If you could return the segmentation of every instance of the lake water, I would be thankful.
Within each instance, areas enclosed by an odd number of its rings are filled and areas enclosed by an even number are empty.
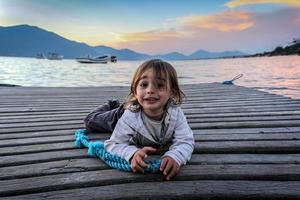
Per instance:
[[[180,84],[221,82],[225,80],[229,80],[239,74],[243,74],[243,77],[235,81],[236,85],[245,86],[274,93],[280,94],[294,98],[300,99],[300,56],[279,56],[275,57],[264,57],[246,58],[224,59],[193,60],[181,61],[169,61],[177,69]],[[131,79],[135,70],[143,61],[118,61],[117,63],[101,64],[84,64],[78,63],[74,60],[61,60],[61,61],[31,58],[0,57],[0,83],[13,84],[24,86],[45,86],[58,87],[63,86],[67,87],[88,86],[130,85]]]

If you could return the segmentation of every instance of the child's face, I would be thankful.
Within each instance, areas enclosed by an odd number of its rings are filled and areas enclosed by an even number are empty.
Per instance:
[[[154,69],[148,69],[142,74],[141,79],[138,83],[135,96],[137,99],[139,103],[143,108],[144,112],[150,117],[155,119],[159,119],[162,115],[164,110],[164,107],[166,104],[171,95],[170,86],[166,77],[161,78],[157,77],[153,70]]]

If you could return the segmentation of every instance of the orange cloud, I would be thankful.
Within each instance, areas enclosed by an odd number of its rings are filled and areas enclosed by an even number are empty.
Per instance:
[[[300,6],[300,1],[298,0],[232,0],[225,4],[225,5],[230,8],[234,8],[246,5],[253,4],[285,4],[291,6]]]
[[[122,34],[119,36],[119,40],[123,42],[139,42],[148,41],[159,40],[163,38],[170,38],[179,37],[180,34],[178,32],[171,30],[149,30],[151,31],[140,32],[130,33],[126,33]]]
[[[219,30],[223,32],[235,31],[239,31],[247,29],[254,25],[254,21],[253,21],[251,16],[248,12],[242,11],[235,11],[231,10],[233,11],[227,11],[219,14],[208,16],[190,16],[184,17],[179,20],[181,25],[183,26],[199,28],[208,29],[215,29]]]

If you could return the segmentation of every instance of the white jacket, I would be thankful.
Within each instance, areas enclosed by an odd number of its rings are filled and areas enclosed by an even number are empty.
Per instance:
[[[144,146],[157,146],[166,145],[171,142],[169,149],[162,157],[169,156],[173,158],[180,166],[186,164],[186,162],[190,160],[194,147],[194,138],[193,133],[187,122],[187,121],[181,108],[177,106],[169,106],[167,111],[168,115],[165,119],[165,124],[166,130],[163,137],[163,142],[156,141],[147,131],[142,119],[142,110],[137,112],[133,112],[127,109],[119,120],[114,130],[110,139],[105,141],[104,146],[107,151],[111,153],[119,156],[125,159],[129,162],[131,158],[134,154],[140,148]],[[158,137],[161,133],[157,133]]]

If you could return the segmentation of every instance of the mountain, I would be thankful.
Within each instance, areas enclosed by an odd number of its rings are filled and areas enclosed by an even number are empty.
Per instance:
[[[166,60],[183,60],[187,59],[187,56],[184,55],[180,53],[176,52],[171,52],[171,53],[156,55],[152,57],[163,59]]]
[[[62,54],[66,58],[74,58],[79,56],[88,54],[95,55],[98,53],[95,50],[86,44],[73,41],[64,38],[52,32],[47,31],[34,26],[24,25],[17,25],[19,26],[5,27],[0,27],[0,55],[7,56],[33,57],[35,57],[37,53],[42,53],[46,54],[49,52],[56,52]]]
[[[273,51],[261,53],[255,54],[250,56],[270,56],[287,55],[300,55],[300,39],[294,39],[290,44],[284,47],[279,46],[274,49]]]
[[[104,46],[100,45],[102,46],[97,46],[93,48],[100,54],[109,54],[117,56],[118,59],[123,60],[141,60],[148,59],[152,56],[145,54],[139,53],[129,49],[122,49],[118,50],[110,47]]]
[[[215,52],[211,52],[200,49],[201,50],[199,50],[188,56],[188,59],[197,59],[214,58],[232,57],[237,56],[244,56],[248,54],[238,51],[231,51]]]
[[[34,57],[39,53],[44,53],[46,56],[48,52],[55,52],[64,56],[64,58],[74,58],[87,55],[96,56],[96,55],[109,54],[117,56],[118,60],[143,60],[151,58],[159,58],[167,60],[175,60],[198,59],[239,56],[246,54],[238,51],[210,52],[204,50],[200,50],[188,56],[182,54],[177,52],[173,52],[165,54],[155,55],[150,55],[141,53],[128,49],[116,49],[105,46],[97,46],[93,47],[83,43],[81,43],[67,39],[57,34],[40,28],[35,26],[25,25],[16,25],[18,26],[4,27],[0,27],[0,56]]]

